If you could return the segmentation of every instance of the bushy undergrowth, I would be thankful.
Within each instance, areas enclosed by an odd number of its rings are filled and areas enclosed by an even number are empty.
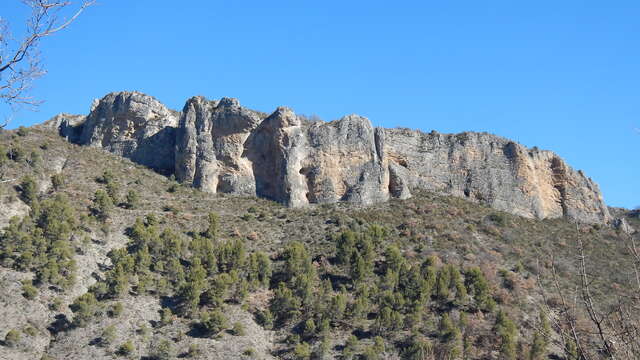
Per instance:
[[[0,235],[0,260],[3,267],[35,274],[34,280],[22,283],[23,297],[36,302],[40,292],[53,284],[62,295],[74,285],[77,275],[75,258],[95,244],[102,244],[117,228],[126,227],[127,245],[109,251],[109,263],[93,286],[69,305],[74,314],[67,329],[90,326],[106,316],[119,317],[129,298],[139,296],[156,297],[163,307],[157,329],[178,323],[190,325],[190,337],[218,338],[228,334],[243,336],[243,324],[230,322],[227,316],[230,306],[248,310],[260,326],[277,334],[274,354],[284,358],[320,358],[331,355],[349,359],[381,359],[399,357],[410,359],[458,359],[462,358],[543,359],[552,352],[563,357],[577,348],[568,341],[558,341],[557,311],[563,307],[555,287],[569,290],[577,287],[576,243],[582,242],[591,261],[592,290],[605,309],[619,296],[631,295],[629,287],[633,274],[625,235],[606,226],[573,225],[562,219],[540,221],[525,219],[462,200],[419,191],[411,199],[362,208],[341,204],[316,206],[309,209],[288,209],[266,200],[200,193],[134,164],[93,149],[78,148],[39,130],[30,130],[22,136],[0,135],[0,163],[4,176],[17,179],[13,187],[2,185],[3,202],[22,200],[32,208],[27,216],[13,219]],[[129,356],[137,344],[125,342],[114,345],[116,355]],[[162,355],[175,352],[169,337],[156,345]],[[63,171],[51,171],[44,165],[63,157]],[[46,191],[40,191],[42,182],[52,183]],[[560,277],[554,280],[550,275],[551,268]],[[629,216],[632,225],[640,221]],[[576,313],[583,321],[585,313]]]

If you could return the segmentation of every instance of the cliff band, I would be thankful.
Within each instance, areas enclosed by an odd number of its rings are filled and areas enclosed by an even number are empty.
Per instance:
[[[412,189],[423,189],[465,198],[508,212],[530,218],[566,218],[585,223],[608,223],[610,216],[597,185],[580,171],[575,171],[553,152],[527,148],[510,140],[489,134],[468,132],[457,134],[424,133],[416,130],[374,128],[369,120],[357,115],[349,115],[333,122],[309,121],[283,106],[268,115],[242,107],[236,99],[208,100],[200,96],[189,99],[181,112],[172,111],[153,97],[137,92],[110,93],[94,103],[88,116],[61,114],[44,124],[76,144],[99,147],[166,174],[175,174],[178,181],[211,193],[219,192],[263,197],[294,207],[315,203],[351,202],[367,205],[394,198],[403,199],[411,196]]]

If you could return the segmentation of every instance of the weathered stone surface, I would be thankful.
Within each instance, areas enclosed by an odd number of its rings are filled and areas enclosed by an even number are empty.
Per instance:
[[[388,173],[385,168],[382,154],[378,153],[382,146],[381,141],[377,141],[381,133],[375,130],[368,119],[355,115],[349,115],[339,120],[327,123],[318,122],[313,124],[306,130],[308,141],[308,155],[302,163],[304,167],[299,171],[306,176],[309,202],[316,203],[324,203],[340,201],[344,201],[367,204],[388,200]]]
[[[301,174],[302,162],[307,155],[308,143],[300,119],[288,108],[280,107],[274,113],[264,120],[247,141],[244,154],[252,164],[256,187],[256,195],[284,203],[290,206],[301,206],[308,203],[307,192],[308,192],[306,178]]]
[[[464,133],[451,135],[432,132],[428,134],[406,129],[386,129],[387,155],[391,163],[397,164],[396,168],[401,178],[413,188],[421,188],[467,198],[487,204],[504,211],[531,218],[555,218],[563,216],[585,222],[603,222],[609,219],[608,210],[603,201],[598,186],[581,172],[571,169],[565,162],[552,152],[526,148],[521,145],[500,137],[484,133]]]
[[[597,185],[580,171],[575,171],[553,152],[530,149],[504,138],[484,133],[441,134],[436,132],[426,133],[414,130],[374,128],[368,119],[353,114],[332,122],[309,122],[295,115],[291,109],[280,107],[270,117],[241,106],[236,99],[226,98],[215,101],[196,96],[188,100],[178,121],[176,114],[151,97],[138,93],[110,93],[92,106],[92,111],[81,126],[79,118],[70,119],[65,115],[53,121],[70,140],[83,144],[101,147],[158,170],[174,173],[179,181],[212,193],[220,192],[264,197],[295,207],[312,203],[351,202],[366,205],[394,198],[404,199],[411,196],[412,189],[424,189],[461,197],[528,218],[550,218],[565,217],[586,223],[607,223],[611,218]],[[83,129],[79,136],[75,136],[79,126]]]
[[[82,127],[87,117],[84,115],[77,115],[64,113],[60,113],[44,123],[36,126],[43,128],[57,130],[61,136],[67,138],[68,141],[75,143],[79,141],[82,131]]]
[[[116,92],[107,95],[92,105],[92,109],[83,124],[81,132],[75,142],[85,145],[101,147],[109,151],[129,158],[143,165],[168,173],[173,172],[174,161],[175,128],[178,124],[179,114],[169,109],[153,97],[137,92]]]
[[[2,229],[9,225],[10,221],[13,217],[21,218],[30,213],[30,207],[20,200],[16,199],[14,200],[7,197],[2,197],[0,200],[0,229]]]
[[[346,201],[365,204],[388,200],[388,177],[383,160],[378,152],[381,145],[377,136],[383,136],[383,132],[373,128],[367,119],[354,114],[329,123],[317,122],[310,124],[303,124],[291,110],[286,108],[280,108],[258,126],[246,147],[246,154],[253,165],[256,184],[256,195],[285,203],[291,206],[300,206],[312,203],[329,203],[339,201]]]
[[[616,218],[612,221],[612,225],[617,229],[629,235],[635,233],[635,229],[629,224],[625,218]]]
[[[175,166],[177,179],[211,193],[222,192],[249,195],[255,195],[256,191],[255,179],[250,161],[243,155],[245,142],[261,120],[260,113],[241,107],[236,99],[224,98],[219,101],[209,101],[202,97],[195,97],[188,100],[184,108],[176,138],[176,158]]]

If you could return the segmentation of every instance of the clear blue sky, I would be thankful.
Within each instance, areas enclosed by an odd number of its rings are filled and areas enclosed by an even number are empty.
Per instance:
[[[485,131],[511,138],[524,144],[552,150],[599,183],[609,205],[631,207],[640,206],[640,133],[633,130],[640,127],[640,2],[636,0],[602,1],[300,1],[213,1],[101,0],[68,29],[44,41],[42,51],[49,73],[37,83],[33,94],[47,101],[38,112],[21,111],[11,125],[30,125],[45,120],[59,112],[86,113],[92,100],[116,90],[138,90],[152,95],[179,111],[187,98],[194,95],[238,97],[242,104],[268,113],[280,105],[291,106],[297,113],[316,114],[329,121],[353,112],[369,117],[375,125],[389,127],[399,126],[444,132]],[[1,0],[0,13],[15,29],[26,12],[19,0]]]

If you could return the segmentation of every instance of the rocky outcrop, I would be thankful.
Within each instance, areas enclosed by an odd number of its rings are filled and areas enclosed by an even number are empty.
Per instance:
[[[175,129],[178,124],[179,114],[169,109],[153,97],[137,92],[119,92],[109,94],[93,104],[90,112],[83,124],[74,142],[83,145],[101,147],[113,153],[129,158],[138,163],[166,173],[172,173],[174,169],[174,150],[176,135]]]
[[[394,163],[400,178],[407,182],[411,188],[419,188],[440,192],[481,202],[504,211],[531,218],[552,218],[565,217],[591,223],[608,221],[609,215],[597,185],[580,171],[573,170],[553,152],[527,148],[510,140],[484,133],[464,133],[453,135],[432,132],[428,134],[406,129],[385,130],[387,153],[390,162]]]
[[[635,233],[635,229],[631,226],[625,218],[614,218],[612,222],[613,227],[617,229],[626,234],[630,235],[634,233]]]
[[[344,201],[362,204],[371,204],[394,198],[403,199],[409,197],[413,189],[423,189],[461,197],[528,218],[552,218],[565,217],[585,223],[607,223],[610,217],[597,185],[580,171],[575,171],[554,153],[525,147],[507,139],[484,133],[441,134],[436,132],[426,133],[414,130],[374,128],[368,119],[353,114],[332,122],[310,122],[298,116],[290,109],[281,107],[268,116],[241,106],[236,99],[224,98],[216,102],[195,96],[187,101],[181,114],[170,110],[153,98],[139,93],[122,92],[109,94],[95,103],[83,124],[78,124],[79,118],[68,119],[68,114],[56,120],[61,133],[74,142],[103,148],[165,173],[174,173],[179,181],[211,193],[220,192],[264,197],[295,207],[311,204]]]
[[[11,199],[7,197],[0,197],[0,229],[3,229],[10,224],[11,218],[16,217],[21,218],[25,216],[30,212],[31,208],[19,199]]]
[[[61,113],[41,124],[35,126],[45,129],[49,129],[58,131],[59,135],[65,138],[69,141],[75,143],[79,142],[82,131],[83,125],[87,117],[84,115],[78,115],[63,113]]]
[[[251,163],[256,182],[256,195],[284,203],[290,206],[301,206],[308,203],[307,193],[308,193],[306,178],[300,171],[303,161],[307,154],[308,144],[301,120],[288,108],[281,107],[263,121],[248,140],[244,154]]]
[[[340,201],[345,201],[366,204],[389,200],[388,185],[389,178],[382,149],[384,132],[379,129],[374,129],[368,119],[355,115],[349,115],[339,120],[327,123],[316,122],[306,129],[308,144],[308,154],[302,162],[302,168],[298,171],[305,176],[307,185],[307,197],[309,203],[328,203]]]
[[[261,118],[258,113],[241,107],[236,99],[224,98],[219,101],[209,101],[201,97],[195,97],[188,100],[184,108],[176,138],[175,159],[176,178],[181,182],[190,184],[205,191],[213,193],[222,192],[249,195],[255,195],[255,180],[250,162],[244,155],[244,143],[260,122]]]

